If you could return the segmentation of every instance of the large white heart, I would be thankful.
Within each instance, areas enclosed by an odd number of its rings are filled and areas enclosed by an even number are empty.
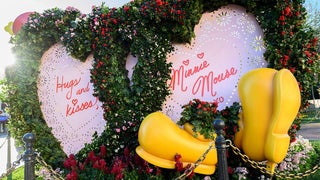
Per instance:
[[[38,81],[38,94],[41,105],[41,109],[45,120],[48,126],[52,128],[52,133],[61,143],[63,151],[67,154],[76,153],[83,148],[85,143],[90,143],[92,139],[92,135],[96,132],[100,135],[103,131],[106,123],[103,117],[102,103],[97,98],[93,96],[93,87],[90,81],[90,70],[92,67],[93,57],[89,56],[85,62],[81,62],[69,56],[64,46],[60,44],[55,44],[42,56]]]
[[[172,93],[167,99],[162,108],[163,112],[175,121],[179,120],[183,105],[195,98],[205,101],[217,101],[219,110],[231,105],[234,102],[239,102],[237,88],[237,84],[240,77],[249,70],[268,66],[263,56],[265,49],[263,39],[263,32],[255,18],[252,14],[247,13],[243,7],[236,5],[227,5],[213,12],[203,14],[199,23],[195,27],[195,37],[190,44],[179,44],[174,46],[175,50],[172,54],[168,55],[167,61],[173,64],[172,68],[171,79],[169,83]]]

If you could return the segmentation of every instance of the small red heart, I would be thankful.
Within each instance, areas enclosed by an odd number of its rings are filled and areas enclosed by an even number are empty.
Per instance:
[[[189,59],[185,60],[184,59],[183,64],[186,66],[190,65],[189,64]]]
[[[72,103],[74,106],[78,103],[78,99],[74,99],[73,98]]]
[[[197,54],[197,56],[200,60],[201,59],[204,57],[204,52]]]

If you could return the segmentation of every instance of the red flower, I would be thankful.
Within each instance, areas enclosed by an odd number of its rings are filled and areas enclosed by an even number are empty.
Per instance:
[[[129,9],[129,7],[128,6],[124,6],[124,11],[126,11],[126,13]]]
[[[101,159],[97,162],[99,162],[99,169],[101,170],[105,169],[107,164],[106,163],[104,159]]]
[[[93,44],[91,45],[93,50],[96,49],[96,44]]]
[[[233,130],[235,134],[238,130],[237,126],[233,126]]]
[[[179,161],[180,162],[176,162],[175,165],[176,170],[180,172],[181,171],[183,170],[183,163]]]
[[[228,172],[229,174],[233,174],[233,168],[232,167],[228,167]]]
[[[191,168],[191,164],[188,164],[185,168],[185,173],[190,174],[186,177],[189,179],[193,179],[191,178],[193,177],[195,173],[194,173],[193,169],[188,169]]]
[[[128,147],[127,146],[124,150],[124,153],[125,157],[129,157],[130,153],[130,151]]]
[[[117,174],[115,179],[118,180],[124,179],[123,178],[123,174],[121,173],[119,174]]]
[[[97,155],[96,157],[93,151],[92,151],[90,152],[89,152],[87,160],[92,162],[94,164],[98,159]]]
[[[117,175],[122,174],[122,170],[125,166],[125,165],[120,158],[116,158],[112,166],[111,172],[112,174],[116,174]]]
[[[72,154],[70,154],[68,159],[65,160],[63,164],[65,168],[71,168],[69,169],[76,167],[77,163],[77,162],[74,155]]]
[[[101,31],[101,35],[104,36],[105,36],[105,28],[102,28]]]
[[[295,73],[296,69],[295,71],[295,67],[290,67],[289,69],[291,73]]]
[[[290,32],[290,36],[293,36],[294,33],[291,31]]]
[[[304,51],[305,55],[308,57],[312,56],[311,55],[309,51]]]
[[[66,180],[77,180],[78,176],[76,172],[77,171],[72,170],[68,175],[67,173]]]
[[[158,6],[162,6],[163,4],[162,0],[156,0],[157,7]]]
[[[297,125],[295,124],[294,123],[292,127],[294,128],[292,129],[297,129]]]
[[[183,157],[181,155],[177,153],[174,157],[175,161],[175,162],[180,161],[180,159]]]
[[[183,169],[183,163],[180,161],[182,157],[181,155],[177,153],[174,157],[176,164],[175,162],[175,167],[177,171],[182,171]]]
[[[147,166],[145,170],[147,174],[151,174],[153,171],[153,169],[148,166]]]
[[[93,163],[93,168],[96,169],[100,169],[99,161],[95,161],[94,165]]]
[[[310,48],[311,46],[311,44],[309,42],[307,45],[307,48]]]
[[[84,169],[86,164],[85,163],[81,163],[80,161],[79,166],[79,168],[82,172]]]
[[[101,145],[100,148],[100,157],[104,158],[106,155],[106,147],[103,145]]]
[[[285,21],[285,16],[281,15],[283,16],[280,16],[279,20],[281,21]]]
[[[285,16],[287,16],[291,15],[291,11],[290,7],[286,7],[285,10]]]
[[[315,46],[316,46],[317,42],[318,42],[318,38],[316,37],[315,36],[312,40],[312,45]]]
[[[160,168],[158,167],[156,167],[156,175],[161,175],[161,173],[162,173]]]
[[[317,42],[318,41],[318,37],[314,37],[313,40],[313,42]]]

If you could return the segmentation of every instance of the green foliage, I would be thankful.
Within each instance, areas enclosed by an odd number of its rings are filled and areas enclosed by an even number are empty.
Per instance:
[[[8,98],[6,97],[8,93],[7,94],[8,90],[8,86],[7,88],[5,79],[0,79],[0,102],[6,102],[4,101]]]
[[[238,121],[239,117],[238,116],[240,109],[239,103],[235,102],[231,105],[222,110],[217,110],[218,103],[214,102],[208,102],[202,101],[198,99],[193,99],[187,104],[182,106],[183,110],[181,114],[181,117],[177,124],[182,126],[186,123],[189,123],[193,125],[193,131],[198,132],[208,139],[214,139],[214,134],[215,132],[213,126],[213,121],[218,118],[223,119],[225,122],[226,129],[225,130],[227,139],[233,140],[235,134],[238,130]]]

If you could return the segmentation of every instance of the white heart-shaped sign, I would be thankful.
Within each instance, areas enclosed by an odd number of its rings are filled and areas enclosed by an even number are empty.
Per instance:
[[[48,126],[52,128],[52,133],[61,143],[63,151],[67,154],[76,153],[83,148],[85,143],[90,143],[92,139],[92,135],[96,132],[100,135],[103,131],[106,123],[103,117],[103,110],[101,107],[102,103],[97,98],[93,96],[93,87],[90,81],[90,70],[92,67],[93,57],[89,56],[85,62],[81,62],[71,57],[67,52],[64,46],[60,44],[55,44],[42,56],[38,81],[38,94],[41,105],[41,109],[45,120]]]
[[[162,111],[175,121],[180,119],[183,105],[187,104],[191,100],[195,98],[205,101],[217,101],[219,110],[231,105],[234,102],[239,102],[237,87],[237,83],[241,76],[252,69],[268,66],[263,56],[265,49],[263,39],[263,32],[255,18],[252,14],[247,13],[243,7],[236,5],[227,5],[213,12],[203,14],[199,23],[195,27],[195,37],[190,44],[179,44],[174,46],[175,50],[172,54],[168,55],[167,61],[172,63],[171,79],[169,83],[172,93],[163,105]]]

